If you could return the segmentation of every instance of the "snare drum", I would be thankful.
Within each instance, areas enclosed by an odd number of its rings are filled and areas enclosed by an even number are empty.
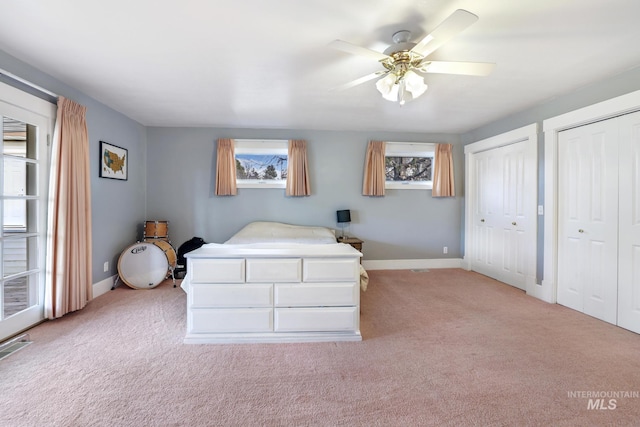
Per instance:
[[[168,221],[146,221],[145,223],[143,235],[143,240],[155,239],[168,240]]]
[[[118,269],[119,275],[123,282],[132,288],[137,289],[149,289],[157,286],[172,273],[176,265],[177,258],[175,250],[169,243],[162,240],[154,240],[156,241],[140,242],[132,245],[125,249],[121,255],[118,262]]]

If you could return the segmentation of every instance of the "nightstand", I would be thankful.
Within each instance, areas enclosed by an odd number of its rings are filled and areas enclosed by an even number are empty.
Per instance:
[[[355,237],[349,237],[345,236],[344,238],[342,237],[338,237],[337,240],[340,243],[345,243],[350,245],[360,252],[362,252],[363,241]]]

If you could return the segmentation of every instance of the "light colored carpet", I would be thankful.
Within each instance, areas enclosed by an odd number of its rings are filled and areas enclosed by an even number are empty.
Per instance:
[[[570,396],[570,392],[640,392],[640,336],[568,309],[538,301],[515,289],[480,275],[456,269],[421,271],[371,271],[368,291],[362,294],[361,342],[293,344],[190,345],[181,343],[185,332],[186,294],[168,282],[150,290],[133,290],[122,286],[92,301],[84,310],[38,326],[29,331],[33,344],[0,362],[0,425],[5,426],[379,426],[539,426],[638,425],[640,418],[640,397],[617,397],[614,409],[588,409],[589,398]]]

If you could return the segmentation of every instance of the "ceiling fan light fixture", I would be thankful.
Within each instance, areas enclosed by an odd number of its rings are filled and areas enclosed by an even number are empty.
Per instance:
[[[394,84],[391,88],[389,92],[386,94],[382,94],[383,98],[389,101],[394,102],[398,101],[399,95],[399,86],[398,84]]]
[[[404,73],[400,78],[394,73],[389,73],[384,77],[380,79],[376,82],[376,87],[385,99],[392,102],[397,102],[402,106],[408,101],[415,99],[421,95],[427,90],[427,86],[421,76],[414,72],[409,70]]]
[[[335,40],[332,44],[335,48],[350,53],[368,57],[377,60],[384,69],[360,78],[344,86],[348,88],[374,79],[378,76],[383,75],[376,83],[376,87],[385,99],[402,105],[406,102],[417,98],[424,94],[428,88],[421,73],[433,73],[476,76],[485,76],[491,73],[495,65],[491,63],[469,62],[434,61],[428,58],[437,49],[478,20],[478,16],[466,10],[458,9],[447,18],[430,33],[416,43],[410,41],[411,37],[411,32],[407,30],[398,31],[392,35],[393,44],[382,53],[339,40]]]
[[[427,90],[428,86],[424,82],[424,78],[420,76],[416,73],[410,70],[405,73],[404,79],[405,85],[406,90],[410,92],[413,99],[414,99],[420,96]]]
[[[376,83],[376,87],[385,99],[392,101],[397,101],[398,87],[396,83],[397,76],[393,73],[388,73],[386,76],[380,79]]]

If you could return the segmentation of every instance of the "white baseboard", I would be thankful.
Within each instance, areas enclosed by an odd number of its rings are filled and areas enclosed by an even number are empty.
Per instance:
[[[541,285],[537,286],[538,294],[535,294],[536,297],[544,301],[551,303],[557,303],[557,296],[556,285],[553,281],[545,280],[543,278]]]
[[[447,258],[445,259],[430,259],[386,260],[363,260],[362,263],[363,267],[367,270],[387,270],[410,269],[417,269],[430,268],[434,269],[439,268],[462,268],[462,259],[458,258]]]
[[[93,299],[104,294],[111,290],[116,279],[117,275],[113,275],[99,282],[93,284]]]

